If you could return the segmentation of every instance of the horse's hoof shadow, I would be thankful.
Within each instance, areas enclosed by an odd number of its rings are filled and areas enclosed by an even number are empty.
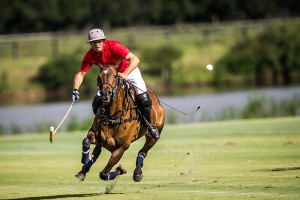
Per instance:
[[[137,168],[134,170],[133,179],[136,183],[137,182],[141,181],[143,178],[143,174],[141,168]]]
[[[85,181],[84,180],[86,176],[86,174],[81,171],[79,172],[74,176],[77,178],[81,181]]]

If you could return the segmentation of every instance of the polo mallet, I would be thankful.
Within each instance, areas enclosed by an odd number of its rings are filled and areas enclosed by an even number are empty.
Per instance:
[[[53,143],[54,135],[62,124],[68,115],[72,108],[75,102],[76,101],[73,101],[68,110],[63,118],[60,123],[54,131],[54,127],[52,125],[50,128],[50,143]]]
[[[189,116],[193,116],[200,108],[200,106],[198,106],[196,110],[192,113],[189,113],[189,114],[179,110],[180,109],[174,108],[176,107],[171,106],[168,104],[158,99],[159,102],[178,112],[184,115]],[[135,88],[141,91],[143,91],[143,90],[136,86],[137,85],[132,84]]]

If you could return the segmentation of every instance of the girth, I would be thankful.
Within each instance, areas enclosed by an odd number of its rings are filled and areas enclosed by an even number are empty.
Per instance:
[[[100,120],[100,123],[104,125],[114,126],[115,125],[119,125],[139,119],[139,115],[135,115],[137,116],[131,116],[130,118],[126,119],[115,120],[113,119],[106,119]]]

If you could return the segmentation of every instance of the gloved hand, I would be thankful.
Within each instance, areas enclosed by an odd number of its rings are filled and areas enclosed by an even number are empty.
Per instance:
[[[80,97],[79,96],[79,91],[77,89],[73,89],[72,98],[73,102],[77,102],[78,101]]]

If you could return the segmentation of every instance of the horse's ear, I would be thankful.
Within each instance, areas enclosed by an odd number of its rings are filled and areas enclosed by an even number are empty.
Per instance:
[[[101,72],[101,69],[103,69],[104,65],[103,66],[100,62],[98,65]]]
[[[115,68],[118,68],[122,60],[123,59],[121,59],[117,61],[114,65]]]

